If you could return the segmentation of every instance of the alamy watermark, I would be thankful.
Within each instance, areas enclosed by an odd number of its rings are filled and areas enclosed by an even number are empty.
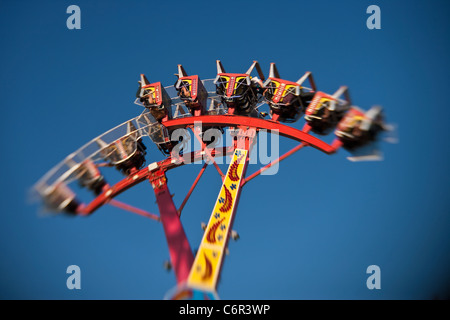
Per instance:
[[[376,289],[381,289],[381,270],[379,266],[377,265],[371,265],[367,267],[366,272],[366,273],[371,275],[367,278],[366,283],[367,288],[371,290]]]
[[[366,24],[367,28],[371,30],[376,29],[381,29],[381,8],[377,5],[371,5],[366,8],[366,13],[371,15],[367,19]],[[71,14],[67,19],[66,24],[67,28],[71,30],[76,29],[81,29],[81,10],[79,6],[75,5],[71,5],[67,7],[66,12],[67,14]]]
[[[81,29],[81,10],[79,6],[75,5],[71,5],[67,7],[66,12],[68,14],[72,14],[67,18],[66,22],[66,25],[69,30],[77,29]]]
[[[67,288],[71,290],[76,289],[81,289],[81,271],[79,266],[75,265],[71,265],[67,267],[66,272],[68,274],[72,274],[67,278],[66,283]]]
[[[279,168],[279,163],[273,160],[279,159],[279,130],[273,130],[259,129],[258,134],[249,132],[243,132],[237,129],[227,129],[209,128],[205,130],[202,129],[202,122],[194,122],[194,131],[198,132],[202,132],[201,137],[205,147],[203,149],[199,138],[192,138],[188,130],[184,128],[177,129],[170,133],[170,140],[177,143],[171,151],[171,157],[177,163],[182,163],[186,164],[195,163],[201,164],[201,162],[191,157],[192,150],[204,150],[200,160],[210,163],[213,159],[217,164],[230,164],[232,158],[221,155],[214,157],[212,154],[216,151],[221,151],[234,144],[236,148],[251,148],[249,164],[256,164],[267,165],[272,162],[271,167],[261,173],[263,175],[273,175],[277,173]],[[244,136],[248,133],[249,137]]]
[[[379,6],[375,5],[371,5],[367,8],[366,12],[367,14],[371,14],[367,19],[366,24],[367,28],[371,30],[376,29],[381,29],[381,10]]]

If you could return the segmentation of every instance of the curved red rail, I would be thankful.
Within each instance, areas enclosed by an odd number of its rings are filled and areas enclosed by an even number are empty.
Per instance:
[[[336,146],[332,146],[313,136],[303,131],[288,126],[275,121],[243,116],[227,115],[206,115],[204,116],[188,117],[165,121],[164,125],[169,129],[187,128],[199,122],[204,126],[235,127],[244,127],[269,130],[277,130],[280,135],[298,141],[315,148],[330,155],[336,151]],[[103,192],[80,210],[80,215],[86,215],[90,214],[119,194],[133,186],[149,178],[151,171],[148,166],[123,179]],[[156,163],[155,167],[159,169],[169,170],[184,164],[185,163],[173,163],[171,156]],[[230,147],[218,148],[214,151],[214,156],[224,156],[233,153]],[[202,160],[203,154],[201,150],[190,153],[191,161]]]
[[[296,128],[293,128],[275,121],[243,116],[227,115],[208,115],[204,116],[188,117],[165,121],[164,124],[169,129],[185,128],[194,125],[194,121],[203,123],[201,125],[212,126],[228,127],[230,126],[256,128],[257,129],[278,130],[280,135],[300,142],[303,142],[319,150],[328,154],[333,154],[336,150],[336,148],[309,134]]]
[[[170,157],[157,162],[153,167],[156,169],[151,169],[149,165],[121,180],[106,190],[105,190],[80,210],[79,215],[89,215],[103,205],[107,203],[113,198],[123,192],[137,184],[149,178],[152,172],[152,171],[161,169],[165,171],[178,167],[185,164],[184,162],[174,163]],[[211,151],[213,156],[220,156],[231,155],[234,151],[232,147],[225,148],[217,148]],[[191,163],[202,160],[204,156],[201,150],[187,154],[186,156],[191,158]]]

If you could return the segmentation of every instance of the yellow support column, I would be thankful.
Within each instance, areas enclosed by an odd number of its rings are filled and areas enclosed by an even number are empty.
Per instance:
[[[187,283],[189,287],[211,292],[215,292],[229,236],[231,232],[234,216],[239,198],[241,181],[245,174],[247,163],[247,157],[248,151],[244,149],[236,149],[226,175],[206,229],[189,275]]]

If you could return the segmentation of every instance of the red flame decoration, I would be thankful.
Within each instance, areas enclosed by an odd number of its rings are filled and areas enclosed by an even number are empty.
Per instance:
[[[237,173],[237,172],[239,165],[239,164],[244,156],[245,155],[243,155],[236,159],[230,167],[229,173],[228,176],[232,181],[238,181],[240,178]]]
[[[224,213],[229,211],[231,209],[232,203],[232,197],[231,193],[224,184],[225,194],[225,200],[223,204],[219,210]]]
[[[201,279],[204,281],[210,278],[212,274],[212,264],[210,260],[208,258],[204,252],[205,264],[205,270],[204,274],[203,274]]]
[[[223,218],[214,223],[208,231],[207,236],[207,238],[206,238],[209,243],[215,243],[216,241],[216,237],[215,235],[218,228],[221,225],[222,221],[226,218]]]

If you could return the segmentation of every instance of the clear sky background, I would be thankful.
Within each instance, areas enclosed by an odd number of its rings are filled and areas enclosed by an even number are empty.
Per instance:
[[[27,192],[38,179],[66,156],[99,134],[141,113],[143,108],[133,104],[140,72],[166,86],[174,84],[177,63],[182,63],[187,71],[204,79],[216,77],[215,60],[220,58],[228,72],[245,72],[253,60],[258,60],[267,76],[270,61],[276,62],[282,78],[295,81],[306,71],[313,71],[319,90],[332,93],[341,85],[348,85],[354,104],[366,109],[375,104],[384,106],[388,122],[398,124],[399,144],[381,144],[386,158],[381,162],[351,163],[344,149],[331,157],[312,149],[302,150],[281,163],[277,175],[260,177],[245,185],[234,225],[242,239],[230,243],[218,290],[221,299],[449,299],[450,277],[449,123],[450,111],[446,98],[449,82],[449,1],[284,1],[3,1],[0,6],[0,92],[2,145],[0,199],[0,299],[161,299],[175,284],[174,274],[163,269],[163,262],[169,258],[162,224],[106,205],[88,218],[40,217],[38,204],[27,202]],[[196,249],[202,237],[201,222],[207,222],[220,187],[219,175],[211,166],[206,172],[183,212],[182,220],[192,248]],[[201,167],[192,164],[168,173],[170,189],[178,206]],[[144,182],[117,198],[156,213],[157,207],[151,186]],[[366,9],[371,3],[381,7],[381,30],[366,29]],[[81,30],[68,30],[66,9],[71,3],[81,7]],[[73,263],[81,268],[81,290],[68,290],[66,268]],[[366,268],[374,264],[381,268],[381,290],[368,290]],[[161,160],[163,155],[150,147],[148,162]],[[281,138],[282,152],[297,144]],[[259,168],[251,165],[248,174]]]

